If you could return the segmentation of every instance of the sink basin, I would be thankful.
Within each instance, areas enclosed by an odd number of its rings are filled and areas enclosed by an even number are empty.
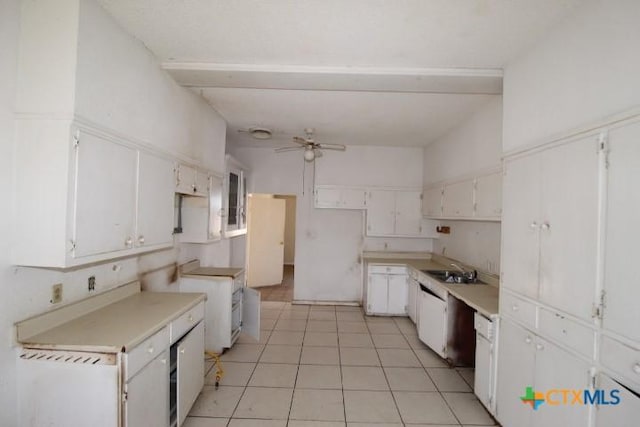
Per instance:
[[[448,283],[469,284],[487,284],[476,278],[472,280],[466,277],[460,272],[456,271],[444,270],[422,270],[422,272],[440,281]]]

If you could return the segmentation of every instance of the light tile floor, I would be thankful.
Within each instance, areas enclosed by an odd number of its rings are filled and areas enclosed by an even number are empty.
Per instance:
[[[184,427],[329,427],[474,426],[497,425],[473,394],[473,368],[451,369],[418,339],[415,327],[408,318],[366,317],[360,307],[292,305],[288,302],[263,301],[261,316],[262,335],[259,342],[243,335],[235,346],[221,356],[224,373],[219,389],[215,389],[215,369],[208,361],[204,389],[187,418]]]

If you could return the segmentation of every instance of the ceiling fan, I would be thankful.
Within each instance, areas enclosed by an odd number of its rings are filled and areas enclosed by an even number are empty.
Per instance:
[[[322,149],[345,151],[347,146],[339,144],[332,144],[318,143],[312,138],[315,131],[313,128],[305,128],[304,130],[306,137],[293,136],[293,142],[300,145],[296,146],[275,148],[277,153],[304,149],[304,157],[305,161],[310,162],[314,161],[317,158],[322,156]]]

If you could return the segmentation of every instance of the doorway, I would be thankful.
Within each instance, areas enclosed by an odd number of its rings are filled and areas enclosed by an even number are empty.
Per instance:
[[[253,194],[248,195],[247,228],[247,286],[260,289],[263,301],[285,301],[289,302],[293,300],[295,258],[296,208],[296,196],[292,195],[262,194]]]

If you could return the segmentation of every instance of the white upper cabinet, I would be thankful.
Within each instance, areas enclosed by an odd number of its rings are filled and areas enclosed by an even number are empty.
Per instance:
[[[474,184],[473,180],[468,180],[449,184],[444,186],[442,202],[443,204],[443,217],[452,218],[471,218],[473,215],[473,198]]]
[[[336,186],[331,186],[317,185],[315,191],[315,208],[321,208],[344,209],[366,209],[366,191],[364,188],[360,188]]]
[[[478,177],[475,183],[475,197],[474,214],[476,218],[496,219],[499,220],[502,214],[502,172],[498,172]]]
[[[222,232],[223,179],[216,175],[210,175],[208,186],[209,194],[208,198],[194,197],[185,197],[182,201],[182,233],[179,241],[185,243],[205,243],[220,240]]]
[[[224,184],[224,191],[223,198],[224,206],[223,211],[224,215],[223,224],[223,234],[229,237],[246,233],[247,225],[246,220],[247,214],[246,210],[247,206],[247,170],[231,156],[227,155],[226,160],[227,169]]]
[[[369,236],[394,236],[421,237],[422,233],[421,202],[421,192],[413,190],[369,190],[367,200],[367,225],[366,234]]]
[[[135,237],[137,246],[157,247],[161,245],[171,246],[173,242],[174,210],[173,171],[173,162],[168,159],[144,152],[139,152],[138,169],[137,233]]]
[[[637,245],[640,234],[640,193],[637,188],[640,178],[640,122],[612,130],[609,135],[607,183],[606,221],[605,230],[606,235],[604,269],[604,279],[605,301],[603,319],[603,327],[607,330],[620,334],[640,343],[640,311],[637,307],[637,303],[640,299],[640,286],[638,286],[638,271],[632,260],[633,255],[638,253]]]
[[[431,218],[438,218],[442,216],[442,195],[443,191],[442,186],[438,185],[424,189],[423,210],[423,216]]]
[[[208,186],[208,174],[204,172],[200,171],[193,167],[182,164],[177,164],[175,168],[175,192],[178,193],[192,196],[205,197],[207,196]]]
[[[597,258],[598,172],[598,154],[594,138],[573,142],[507,162],[504,187],[505,207],[502,223],[503,244],[502,249],[502,282],[504,286],[517,292],[539,300],[553,307],[586,320],[590,320],[594,302]]]
[[[84,131],[79,137],[75,149],[75,161],[76,167],[73,217],[74,221],[73,234],[73,254],[75,258],[124,250],[133,248],[135,243],[136,186],[137,150],[121,145]]]

